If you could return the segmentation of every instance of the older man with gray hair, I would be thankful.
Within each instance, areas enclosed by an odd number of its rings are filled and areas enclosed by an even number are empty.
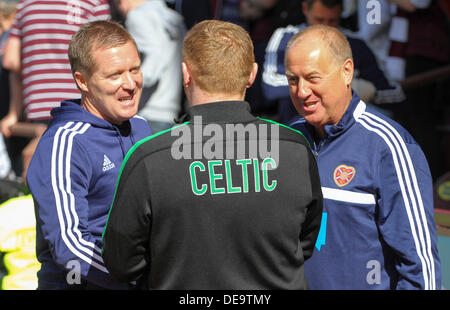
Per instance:
[[[350,46],[344,35],[336,28],[323,25],[309,27],[295,35],[288,44],[285,60],[286,72],[292,102],[301,117],[290,126],[305,133],[317,160],[324,199],[324,217],[313,257],[305,265],[305,271],[311,289],[441,289],[441,268],[437,245],[437,236],[434,218],[432,181],[426,158],[419,146],[407,131],[398,124],[366,105],[351,88],[354,66]]]

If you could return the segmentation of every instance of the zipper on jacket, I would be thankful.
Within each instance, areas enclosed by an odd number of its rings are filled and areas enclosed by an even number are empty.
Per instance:
[[[324,138],[320,140],[318,144],[316,144],[316,141],[313,141],[314,150],[313,151],[313,155],[317,158],[321,149],[325,143],[327,139],[326,135]]]
[[[115,131],[120,144],[123,156],[123,158],[125,158],[126,152],[125,153],[125,148],[123,143],[121,134],[120,129],[113,125],[113,127]]]
[[[114,125],[113,126],[113,127],[117,135],[121,148],[123,156],[125,159],[127,152],[125,149],[122,132],[120,128],[118,126]],[[130,149],[136,142],[132,131],[130,127],[130,136],[129,138],[131,142],[131,146]],[[131,124],[130,125],[131,127]]]

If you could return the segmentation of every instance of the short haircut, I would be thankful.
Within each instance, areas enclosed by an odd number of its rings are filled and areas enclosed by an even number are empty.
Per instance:
[[[333,8],[337,6],[339,6],[343,7],[343,1],[341,0],[304,0],[302,1],[306,2],[308,8],[310,9],[315,1],[319,1],[325,6],[329,8]]]
[[[347,39],[343,33],[336,28],[320,24],[312,25],[307,27],[292,37],[288,43],[286,51],[286,56],[288,51],[288,50],[297,44],[301,44],[302,39],[309,34],[320,40],[328,50],[332,59],[338,64],[344,63],[347,59],[351,59],[353,62],[353,59],[351,47]]]
[[[88,76],[94,71],[96,66],[93,55],[95,49],[107,49],[124,45],[129,42],[132,42],[135,46],[137,48],[136,42],[123,26],[116,22],[112,21],[95,21],[84,25],[73,35],[73,37],[69,45],[68,54],[71,67],[72,73],[79,72]]]
[[[195,25],[187,34],[184,40],[183,49],[183,60],[188,66],[195,81],[202,90],[212,94],[224,94],[231,95],[240,94],[245,91],[254,64],[253,44],[248,32],[238,25],[227,22],[216,20],[206,20]]]
[[[9,1],[3,0],[1,1],[0,2],[0,12],[3,17],[8,17],[16,13],[17,9],[18,1]]]

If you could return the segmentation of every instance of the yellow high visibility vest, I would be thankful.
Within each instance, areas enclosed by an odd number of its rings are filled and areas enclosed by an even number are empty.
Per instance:
[[[13,198],[0,205],[0,251],[5,253],[4,258],[4,264],[8,273],[3,279],[1,289],[6,290],[33,290],[37,288],[37,272],[40,268],[40,264],[37,260],[36,255],[36,224],[33,199],[31,195],[27,195],[22,197]]]

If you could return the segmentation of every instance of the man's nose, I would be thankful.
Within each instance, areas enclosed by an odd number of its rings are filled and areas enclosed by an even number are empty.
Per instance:
[[[122,86],[123,89],[132,90],[136,88],[137,83],[133,75],[129,72],[127,73],[125,73],[123,77]]]
[[[309,88],[309,83],[303,79],[299,79],[298,90],[298,97],[301,99],[305,99],[310,95],[311,91],[310,86]]]

